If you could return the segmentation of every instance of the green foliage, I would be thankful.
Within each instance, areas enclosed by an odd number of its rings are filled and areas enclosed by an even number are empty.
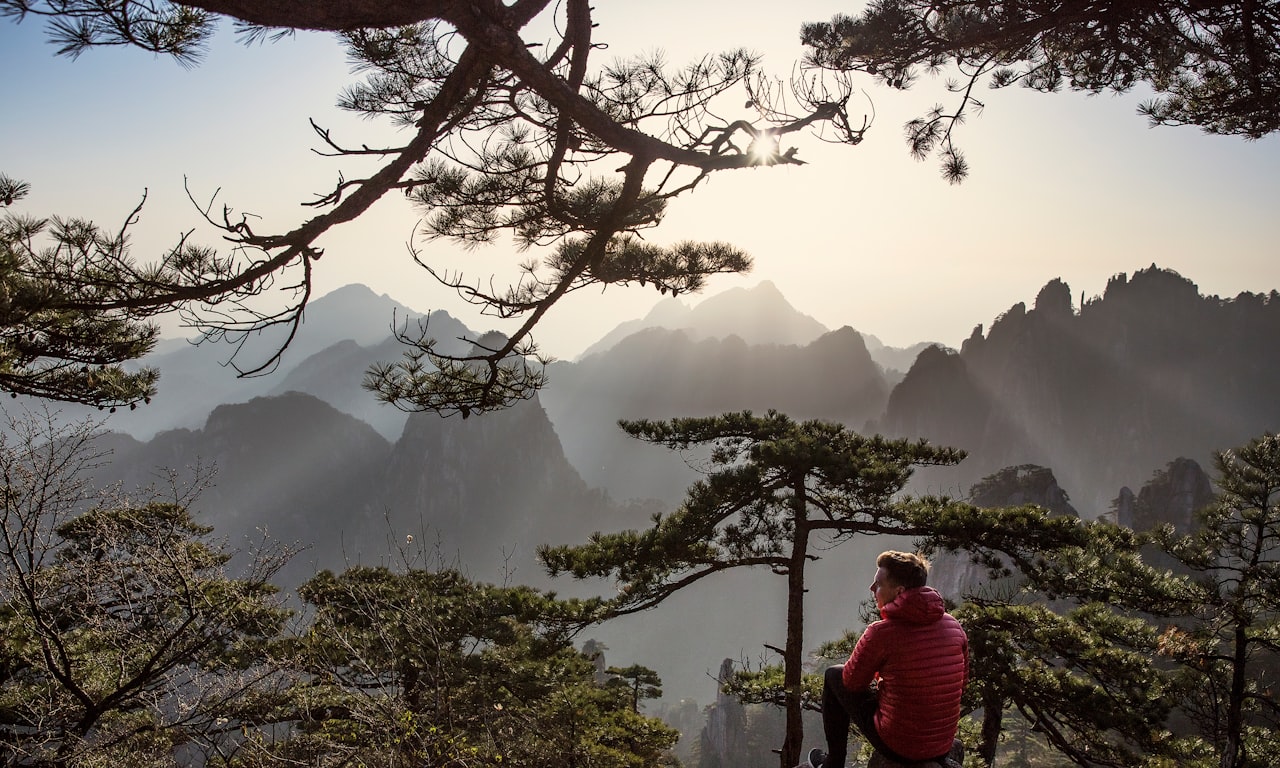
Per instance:
[[[569,573],[578,578],[612,576],[621,582],[620,595],[612,601],[615,612],[630,612],[651,607],[676,590],[712,573],[738,566],[767,566],[783,574],[794,562],[793,544],[817,530],[838,541],[860,533],[913,533],[912,525],[895,510],[895,498],[917,465],[956,463],[964,452],[913,441],[859,436],[840,425],[817,421],[798,423],[772,410],[762,418],[745,411],[706,418],[619,422],[624,431],[646,441],[682,451],[698,444],[711,446],[711,467],[706,477],[691,486],[683,506],[669,515],[656,515],[653,526],[643,531],[592,534],[588,545],[544,547],[539,554],[552,574]]]
[[[641,699],[653,699],[662,697],[661,680],[655,671],[641,665],[632,665],[624,668],[616,667],[608,667],[605,673],[614,676],[606,681],[606,687],[619,688],[627,691],[631,698],[633,712],[639,712],[640,703]]]
[[[1222,756],[1222,765],[1233,768],[1276,759],[1274,732],[1280,728],[1280,707],[1274,693],[1280,668],[1280,482],[1280,437],[1268,433],[1237,449],[1216,453],[1218,499],[1200,512],[1196,529],[1182,537],[1167,526],[1153,534],[1161,549],[1173,557],[1188,576],[1182,578],[1190,591],[1184,608],[1164,634],[1162,654],[1178,663],[1189,694],[1182,706],[1202,737]]]
[[[675,294],[698,290],[711,274],[747,271],[751,259],[724,242],[652,245],[637,236],[660,223],[669,201],[693,190],[715,172],[803,163],[789,135],[809,130],[828,140],[857,145],[866,129],[847,114],[854,87],[843,74],[799,70],[787,87],[763,74],[758,56],[739,49],[700,57],[688,66],[671,67],[657,53],[631,60],[596,62],[608,44],[599,38],[589,2],[364,4],[205,0],[198,9],[180,4],[81,0],[0,0],[0,17],[44,20],[61,53],[73,56],[97,45],[130,45],[194,63],[222,13],[234,20],[247,43],[279,37],[298,29],[337,33],[364,82],[342,90],[339,107],[385,121],[402,130],[396,146],[339,143],[326,128],[312,123],[323,153],[351,161],[334,185],[305,203],[317,211],[305,223],[278,228],[224,205],[218,217],[211,198],[196,213],[232,246],[226,256],[180,243],[155,270],[136,268],[119,247],[97,262],[110,268],[89,282],[104,295],[79,297],[82,312],[124,308],[140,313],[177,309],[209,338],[242,342],[248,333],[283,325],[286,347],[299,325],[323,251],[317,244],[329,231],[361,216],[388,193],[403,194],[421,211],[418,238],[446,238],[470,247],[502,242],[542,252],[519,264],[518,278],[506,286],[438,268],[414,242],[410,247],[414,261],[485,314],[518,319],[509,340],[448,355],[428,335],[402,335],[406,358],[372,368],[365,384],[384,400],[404,409],[467,415],[505,407],[531,395],[545,383],[544,363],[531,332],[547,311],[569,292],[591,287],[640,285]],[[279,358],[279,348],[265,360],[236,365],[243,374],[268,370]],[[0,201],[15,196],[16,187],[0,184]]]
[[[120,297],[102,287],[128,258],[124,232],[109,234],[93,223],[77,219],[36,219],[6,211],[0,221],[0,391],[113,408],[150,400],[159,374],[153,369],[127,370],[123,364],[141,357],[154,346],[158,329],[142,319],[147,315],[116,307],[101,307]],[[7,209],[25,198],[30,186],[0,174],[0,205]]]
[[[786,688],[783,665],[771,664],[755,669],[736,670],[731,678],[724,684],[724,692],[735,697],[744,704],[766,704],[782,708],[786,702]],[[821,711],[822,674],[804,674],[800,698],[802,709]],[[846,656],[831,663],[841,663]],[[819,652],[819,658],[826,658],[825,654]]]
[[[356,567],[338,575],[323,571],[298,591],[315,615],[298,647],[309,679],[290,691],[298,733],[271,748],[276,757],[322,764],[470,766],[477,763],[546,766],[585,764],[635,768],[657,764],[676,739],[673,731],[634,712],[632,689],[596,684],[594,660],[572,648],[570,636],[591,614],[592,604],[560,600],[527,587],[499,587],[471,582],[456,572]]]
[[[702,445],[711,448],[707,475],[691,486],[681,507],[669,515],[655,515],[653,526],[643,531],[595,532],[584,545],[541,548],[538,553],[551,574],[569,573],[578,578],[611,576],[619,582],[618,595],[609,601],[607,610],[616,615],[652,608],[677,591],[715,573],[738,567],[766,567],[789,580],[782,684],[767,694],[761,682],[750,700],[783,704],[786,708],[787,732],[780,758],[782,766],[798,764],[802,741],[802,708],[803,598],[812,537],[825,536],[832,544],[866,533],[914,533],[913,508],[900,504],[899,494],[917,465],[953,464],[963,459],[963,452],[912,441],[861,436],[838,424],[816,421],[797,422],[773,410],[760,417],[747,411],[714,417],[619,422],[622,429],[634,437],[678,451]]]
[[[962,552],[988,568],[991,581],[956,612],[970,636],[973,679],[967,693],[970,706],[985,709],[984,756],[992,761],[1002,713],[1008,706],[1061,754],[1081,765],[1218,765],[1239,768],[1273,759],[1278,708],[1272,692],[1280,660],[1276,657],[1280,587],[1276,557],[1280,519],[1280,439],[1266,434],[1239,449],[1218,454],[1218,500],[1201,512],[1196,530],[1180,535],[1169,525],[1145,536],[1109,523],[1052,516],[1036,507],[985,509],[927,499],[917,502],[913,513],[921,525],[931,524],[927,546]],[[1142,556],[1154,545],[1177,566],[1173,571],[1151,567]]]
[[[244,574],[235,578],[226,573],[239,556],[224,549],[187,511],[203,483],[133,498],[92,490],[86,474],[100,463],[93,423],[64,426],[49,418],[14,418],[0,433],[0,757],[4,765],[66,767],[218,765],[244,767],[302,763],[315,766],[473,766],[478,763],[521,766],[595,765],[604,768],[646,768],[666,763],[677,733],[637,711],[639,700],[661,695],[661,680],[639,665],[614,670],[621,685],[596,680],[596,659],[572,648],[572,635],[600,613],[600,600],[563,600],[527,587],[499,587],[471,582],[456,572],[356,567],[338,575],[324,571],[297,590],[306,612],[290,634],[285,631],[290,616],[270,581],[290,554],[272,546],[248,553]]]
[[[950,112],[940,106],[907,124],[906,134],[912,152],[920,158],[937,151],[942,158],[944,175],[953,182],[963,179],[969,169],[951,138],[970,108],[983,109],[973,90],[985,80],[994,88],[1017,83],[1041,91],[1125,92],[1142,82],[1160,95],[1139,107],[1154,125],[1198,125],[1208,132],[1259,138],[1280,129],[1280,4],[1273,1],[1200,3],[1189,0],[1092,4],[1037,2],[991,2],[957,3],[934,0],[877,0],[856,16],[838,15],[829,22],[805,24],[801,33],[811,61],[819,66],[868,72],[890,87],[909,88],[920,69],[934,73],[950,63],[960,78],[947,83],[947,90],[960,94],[958,106]]]
[[[985,509],[927,499],[919,501],[913,512],[931,531],[924,537],[925,549],[960,551],[988,569],[989,580],[955,612],[970,637],[971,680],[966,692],[966,707],[984,712],[979,754],[994,762],[999,734],[1015,726],[1002,722],[1007,708],[1059,754],[1081,765],[1131,766],[1153,757],[1182,759],[1195,752],[1195,743],[1174,737],[1169,730],[1171,710],[1185,692],[1159,663],[1160,627],[1149,613],[1184,606],[1188,587],[1178,579],[1144,564],[1140,552],[1145,539],[1124,528],[1102,521],[1088,522],[1069,516],[1056,516],[1036,506]]]
[[[252,698],[271,687],[277,669],[270,654],[288,616],[267,579],[285,563],[287,553],[263,550],[245,575],[236,579],[226,574],[229,555],[209,540],[209,529],[194,522],[183,502],[88,496],[79,474],[97,459],[91,448],[92,425],[60,427],[28,421],[11,423],[0,445],[0,498],[4,515],[0,556],[0,754],[9,765],[171,764],[175,748],[199,751],[226,741],[228,716],[253,714]]]
[[[1059,613],[1040,603],[971,602],[957,612],[971,638],[972,682],[967,695],[975,708],[985,701],[1001,700],[1010,705],[1055,747],[1073,760],[1086,759],[1094,765],[1135,765],[1141,755],[1159,754],[1168,738],[1166,724],[1177,688],[1155,665],[1156,630],[1141,619],[1116,615],[1109,606],[1093,603]]]

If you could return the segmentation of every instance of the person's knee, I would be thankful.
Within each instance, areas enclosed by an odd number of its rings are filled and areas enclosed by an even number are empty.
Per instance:
[[[824,685],[829,686],[835,686],[844,687],[843,680],[843,665],[836,665],[827,667],[824,678]]]

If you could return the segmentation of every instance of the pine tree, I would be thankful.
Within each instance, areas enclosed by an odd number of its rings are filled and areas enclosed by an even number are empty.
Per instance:
[[[1182,706],[1218,752],[1220,768],[1231,768],[1270,763],[1280,758],[1280,700],[1276,686],[1280,676],[1280,525],[1280,436],[1268,433],[1236,449],[1215,453],[1217,500],[1200,512],[1194,532],[1180,536],[1169,525],[1156,534],[1157,543],[1190,574],[1186,579],[1185,619],[1171,626],[1162,637],[1165,654],[1180,663],[1191,695]]]
[[[658,515],[648,530],[593,534],[586,545],[544,547],[539,553],[551,574],[569,573],[578,578],[614,576],[621,584],[619,595],[611,601],[610,612],[619,615],[650,609],[671,595],[712,574],[734,568],[765,567],[787,579],[786,642],[782,650],[787,729],[780,759],[784,767],[798,764],[803,738],[801,722],[804,594],[806,565],[817,557],[811,551],[819,536],[835,544],[859,534],[910,532],[894,503],[916,466],[955,464],[964,453],[919,442],[860,436],[840,425],[817,421],[797,422],[772,410],[762,417],[746,411],[705,418],[619,422],[629,435],[676,450],[710,446],[710,465],[705,478],[692,485],[681,508],[666,516]]]
[[[970,596],[957,613],[969,632],[974,658],[971,692],[990,720],[1010,705],[1058,751],[1080,765],[1134,765],[1145,759],[1230,768],[1269,763],[1280,753],[1280,705],[1274,693],[1280,658],[1275,638],[1280,626],[1280,439],[1268,433],[1237,449],[1216,453],[1216,500],[1198,513],[1193,531],[1184,534],[1169,523],[1146,535],[1103,521],[1085,522],[1069,517],[1053,517],[1035,507],[984,510],[952,504],[946,514],[936,516],[925,504],[921,517],[931,519],[928,545],[963,551],[990,568],[995,581]],[[1000,724],[989,722],[981,752],[991,765]]]
[[[92,422],[63,426],[35,417],[14,420],[0,434],[0,693],[0,761],[7,765],[173,765],[179,751],[192,757],[237,750],[242,732],[272,719],[260,703],[271,697],[283,668],[272,655],[289,615],[269,580],[287,560],[289,552],[273,547],[258,551],[240,577],[229,574],[232,557],[188,511],[188,495],[131,498],[91,493],[83,474],[102,457],[94,448]]]
[[[272,747],[274,758],[323,765],[437,766],[459,768],[481,764],[554,768],[567,765],[637,768],[657,766],[677,738],[674,731],[634,711],[631,688],[598,684],[593,658],[573,648],[569,639],[591,607],[519,586],[509,587],[475,583],[455,571],[412,568],[399,572],[383,567],[353,567],[340,574],[321,572],[298,591],[315,615],[299,645],[305,671],[290,693],[295,731]]]
[[[143,356],[154,346],[158,328],[146,320],[149,313],[116,309],[96,310],[92,304],[111,297],[69,277],[73,271],[87,278],[93,273],[106,274],[128,251],[124,235],[108,233],[92,223],[76,219],[41,219],[13,214],[8,208],[27,196],[29,185],[0,174],[0,207],[6,210],[0,221],[0,391],[59,401],[83,403],[102,407],[133,406],[154,396],[158,373],[149,367],[130,371],[124,365]]]
[[[1153,125],[1196,125],[1208,132],[1258,139],[1280,128],[1280,4],[1272,0],[1218,0],[1212,3],[1187,0],[1099,3],[1013,2],[951,2],[947,0],[877,0],[856,16],[840,15],[828,22],[804,24],[802,36],[814,63],[837,70],[863,70],[893,88],[909,88],[921,69],[934,73],[949,64],[959,77],[947,83],[947,91],[959,94],[959,102],[951,112],[940,106],[906,125],[910,149],[918,158],[939,152],[945,177],[955,182],[967,175],[968,165],[951,136],[971,108],[980,111],[984,105],[974,92],[982,81],[999,88],[1017,83],[1041,91],[1125,92],[1143,83],[1159,94],[1139,108]]]
[[[641,700],[658,698],[662,697],[661,680],[655,671],[641,665],[631,665],[625,668],[615,667],[608,667],[606,673],[615,676],[606,683],[627,690],[631,698],[633,712],[639,712]]]
[[[827,140],[858,144],[870,118],[851,119],[847,107],[856,90],[844,75],[800,70],[789,88],[762,76],[759,56],[742,50],[707,55],[683,67],[669,67],[658,53],[616,62],[598,62],[605,48],[588,0],[548,0],[393,3],[210,1],[195,3],[0,0],[0,15],[18,21],[43,19],[59,53],[75,57],[98,45],[131,45],[194,65],[225,14],[248,42],[277,39],[299,29],[336,33],[365,80],[339,95],[340,107],[404,130],[395,146],[347,140],[313,123],[320,152],[349,160],[353,166],[304,204],[317,212],[302,224],[273,225],[223,206],[220,217],[204,202],[197,213],[231,249],[223,253],[182,240],[154,266],[140,265],[118,251],[103,261],[110,269],[83,269],[77,263],[44,264],[36,278],[83,288],[57,305],[88,311],[155,312],[178,308],[208,339],[237,341],[266,328],[282,328],[288,346],[311,296],[313,271],[341,256],[317,245],[328,232],[363,215],[388,194],[405,194],[421,212],[420,237],[473,247],[505,241],[536,255],[519,263],[519,277],[506,286],[444,270],[413,244],[411,257],[430,274],[490,315],[520,320],[508,337],[459,354],[445,354],[425,326],[401,328],[405,358],[371,368],[367,385],[379,398],[405,409],[472,415],[530,397],[546,380],[532,330],[564,295],[584,288],[640,284],[673,295],[697,291],[712,274],[745,272],[751,259],[740,249],[718,241],[657,245],[638,236],[661,223],[668,203],[719,172],[803,163],[791,141],[799,132],[814,131]],[[244,375],[271,370],[283,349],[264,358],[234,361]]]

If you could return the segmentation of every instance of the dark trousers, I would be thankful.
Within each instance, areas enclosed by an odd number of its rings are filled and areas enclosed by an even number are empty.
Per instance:
[[[875,716],[878,706],[878,696],[874,690],[851,691],[844,686],[842,678],[843,665],[828,667],[825,673],[822,700],[822,715],[828,755],[823,768],[844,768],[847,757],[850,724],[855,725],[876,751],[893,762],[908,764],[916,762],[902,757],[887,746],[880,738],[875,726]]]

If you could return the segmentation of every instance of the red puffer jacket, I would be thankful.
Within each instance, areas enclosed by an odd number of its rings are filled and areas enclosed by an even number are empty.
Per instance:
[[[968,641],[962,626],[947,613],[941,596],[930,586],[905,590],[881,611],[882,620],[869,625],[861,636],[843,670],[843,684],[851,691],[864,690],[879,676],[879,706],[876,718],[877,731],[884,742],[904,758],[923,760],[947,753],[956,734],[963,688],[968,676]]]

